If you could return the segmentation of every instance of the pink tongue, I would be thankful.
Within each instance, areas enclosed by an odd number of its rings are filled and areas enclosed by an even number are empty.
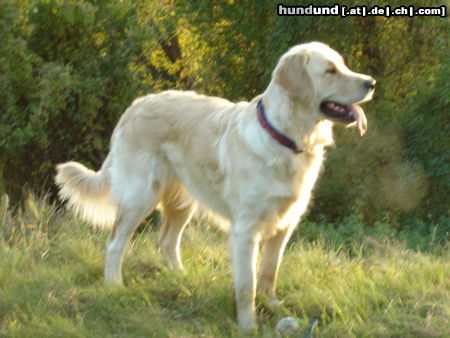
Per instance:
[[[355,120],[361,136],[362,136],[366,133],[367,129],[367,120],[363,110],[360,106],[355,104],[356,105],[352,105],[351,113]]]

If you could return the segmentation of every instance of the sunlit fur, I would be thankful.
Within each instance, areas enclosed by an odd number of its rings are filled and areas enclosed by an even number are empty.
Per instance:
[[[200,95],[194,92],[168,91],[139,98],[124,113],[112,135],[110,152],[100,171],[94,172],[73,161],[59,165],[56,180],[61,189],[61,196],[85,220],[112,231],[107,247],[105,278],[111,282],[122,283],[121,265],[125,247],[136,226],[158,205],[165,219],[159,236],[161,248],[171,266],[182,270],[179,246],[183,229],[199,205],[205,210],[231,222],[230,241],[237,311],[239,325],[247,331],[256,328],[255,302],[256,284],[256,264],[259,245],[263,245],[258,287],[276,303],[275,287],[277,272],[286,243],[307,206],[324,157],[324,147],[332,143],[332,124],[319,110],[320,101],[334,97],[352,103],[368,99],[367,92],[359,88],[367,76],[349,71],[338,54],[322,43],[298,45],[283,55],[274,71],[271,82],[263,94],[248,102],[233,103],[222,98]],[[259,99],[263,100],[268,120],[280,131],[294,140],[303,152],[299,155],[278,143],[260,125],[256,116],[256,105]],[[334,78],[329,77],[325,71],[331,61],[342,71]]]

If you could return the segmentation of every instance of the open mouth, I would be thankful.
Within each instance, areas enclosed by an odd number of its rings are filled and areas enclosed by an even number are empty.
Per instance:
[[[323,101],[320,105],[321,111],[331,120],[347,124],[356,123],[360,132],[361,136],[367,131],[367,120],[364,113],[363,109],[357,104],[348,104],[346,105],[334,102],[328,101]]]
[[[345,105],[334,102],[328,101],[323,101],[320,106],[321,111],[329,118],[340,122],[347,123],[351,123],[356,121],[355,117],[353,113],[353,105]]]

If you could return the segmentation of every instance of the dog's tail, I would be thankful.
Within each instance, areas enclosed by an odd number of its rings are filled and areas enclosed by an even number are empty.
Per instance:
[[[118,208],[109,201],[110,181],[103,167],[101,171],[95,172],[76,162],[67,162],[62,164],[57,165],[57,173],[55,180],[59,188],[59,195],[61,199],[67,201],[69,207],[73,209],[78,216],[95,226],[106,229],[112,228],[116,217],[116,209]]]

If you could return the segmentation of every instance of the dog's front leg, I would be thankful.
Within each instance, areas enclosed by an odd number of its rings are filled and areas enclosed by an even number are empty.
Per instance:
[[[279,266],[281,262],[284,250],[291,234],[295,226],[292,226],[288,228],[280,230],[273,236],[269,238],[264,242],[262,250],[262,258],[260,268],[260,273],[258,283],[258,292],[265,293],[269,296],[270,303],[276,306],[279,302],[276,296],[276,283]]]
[[[231,234],[231,251],[233,270],[233,276],[235,292],[235,296],[238,324],[243,331],[253,331],[257,329],[256,313],[255,308],[256,282],[256,264],[259,242],[259,237],[249,232],[246,224],[242,224],[236,223]]]

